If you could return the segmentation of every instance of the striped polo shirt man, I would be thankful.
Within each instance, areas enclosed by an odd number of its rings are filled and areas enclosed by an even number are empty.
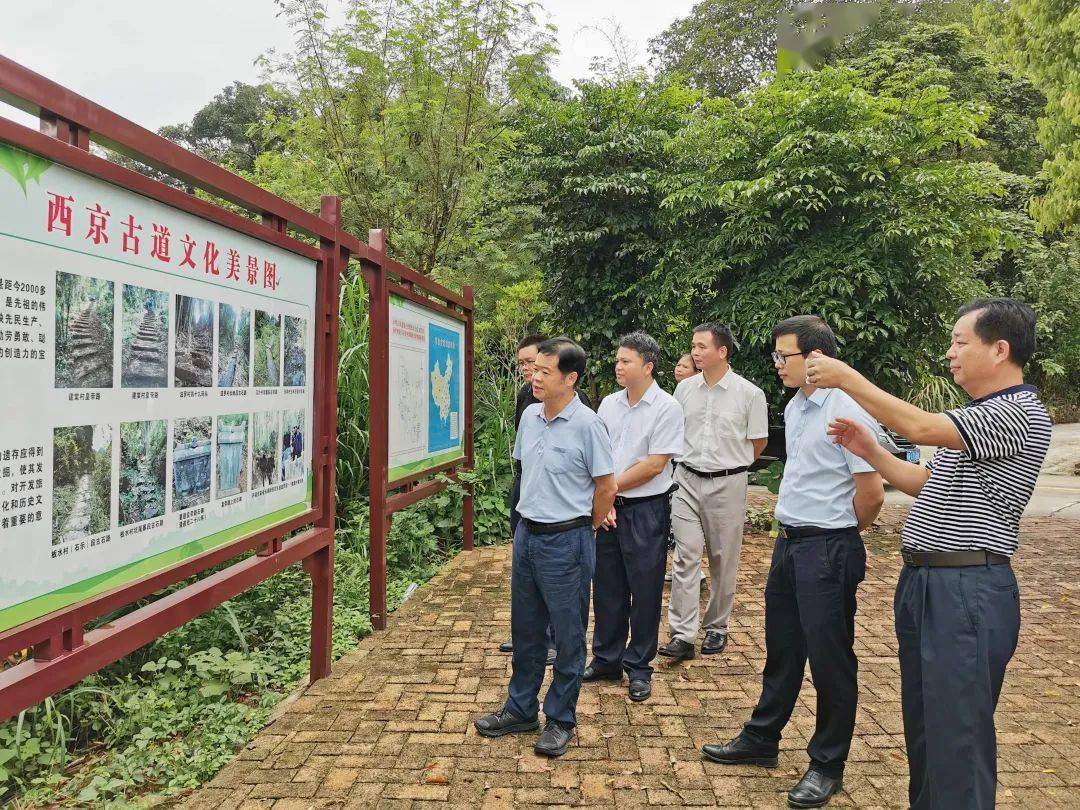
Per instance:
[[[807,383],[842,389],[887,427],[915,442],[941,447],[927,468],[893,458],[865,427],[844,419],[835,421],[829,432],[850,451],[866,459],[891,484],[916,498],[902,533],[903,566],[898,582],[894,606],[901,678],[901,697],[909,766],[909,802],[912,810],[985,810],[996,806],[996,742],[994,715],[1006,671],[1018,641],[1020,622],[1019,590],[1010,562],[1018,546],[1019,520],[1030,499],[1050,442],[1050,419],[1034,388],[1024,384],[1023,369],[1035,350],[1035,313],[1029,306],[1011,298],[977,299],[959,310],[947,356],[954,381],[973,399],[964,407],[934,415],[883,392],[852,369],[831,358],[811,358],[807,363]]]
[[[919,552],[946,552],[984,549],[1008,557],[1017,551],[1019,521],[1032,495],[1051,437],[1051,421],[1033,386],[1021,384],[970,402],[966,407],[946,412],[960,433],[968,450],[939,449],[927,467],[932,472],[912,507],[902,532],[903,548]]]

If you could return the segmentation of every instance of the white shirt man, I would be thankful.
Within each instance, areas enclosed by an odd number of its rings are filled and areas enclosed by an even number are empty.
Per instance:
[[[651,696],[651,660],[656,655],[670,517],[671,459],[683,450],[684,419],[681,405],[655,383],[652,373],[660,357],[660,345],[646,333],[637,332],[622,337],[616,359],[616,378],[624,389],[605,398],[597,411],[607,428],[611,440],[618,491],[615,506],[596,538],[597,563],[593,586],[594,615],[593,658],[582,680],[621,680],[624,670],[629,678],[629,698],[638,702]]]
[[[679,486],[672,503],[672,525],[675,541],[669,616],[670,642],[659,650],[660,654],[676,660],[692,658],[700,624],[699,603],[701,556],[708,548],[711,588],[704,619],[706,633],[701,654],[719,654],[727,644],[728,621],[732,610],[745,514],[749,467],[764,449],[768,435],[767,405],[763,391],[732,370],[728,361],[734,344],[729,328],[721,324],[703,324],[694,331],[692,356],[701,373],[679,383],[674,398],[682,405],[685,416],[685,440],[675,479]]]

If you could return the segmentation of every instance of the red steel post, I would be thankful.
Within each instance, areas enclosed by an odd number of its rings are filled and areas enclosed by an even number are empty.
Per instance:
[[[465,326],[465,333],[464,416],[465,431],[464,435],[465,469],[470,473],[475,471],[474,424],[474,325],[473,312],[474,292],[472,286],[464,286],[463,295],[468,302],[467,319]],[[463,550],[472,550],[474,546],[474,487],[468,483],[463,501]]]
[[[388,471],[389,347],[389,306],[385,267],[381,264],[368,266],[369,324],[369,519],[370,523],[369,540],[369,608],[373,627],[378,630],[385,629],[387,617],[386,586],[386,550],[389,522],[386,506]],[[382,230],[375,229],[369,232],[369,247],[384,259],[385,237]]]

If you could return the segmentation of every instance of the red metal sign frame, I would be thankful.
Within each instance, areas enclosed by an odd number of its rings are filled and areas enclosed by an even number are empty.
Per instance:
[[[0,117],[0,139],[71,168],[316,261],[316,292],[312,507],[309,511],[153,574],[0,633],[0,659],[31,649],[29,659],[0,673],[0,723],[299,561],[312,579],[311,681],[321,679],[330,673],[332,620],[337,402],[339,275],[353,256],[382,265],[387,261],[341,228],[340,199],[324,196],[319,215],[311,214],[0,55],[0,100],[40,118],[40,133]],[[261,224],[90,153],[90,140],[137,159],[261,217]],[[257,553],[116,620],[87,632],[85,626],[114,610],[252,551]],[[290,229],[319,240],[318,248],[290,236]],[[289,539],[283,538],[306,526],[310,527]]]
[[[473,384],[474,380],[474,298],[472,288],[467,286],[458,294],[388,257],[385,252],[385,236],[383,230],[371,230],[367,244],[373,253],[361,259],[368,289],[369,333],[369,490],[370,512],[369,553],[370,612],[373,628],[385,630],[387,617],[386,544],[393,514],[443,490],[463,472],[472,471],[475,465]],[[464,402],[464,457],[392,481],[388,480],[389,454],[389,296],[391,292],[434,312],[465,322]],[[471,487],[466,484],[463,502],[463,549],[472,550],[474,546],[474,500]]]

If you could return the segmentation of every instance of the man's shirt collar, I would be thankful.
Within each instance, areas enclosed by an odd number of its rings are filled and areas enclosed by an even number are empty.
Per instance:
[[[822,407],[833,389],[818,388],[807,398],[801,387],[795,396],[796,405],[802,410],[806,410],[810,403],[818,407]]]
[[[1029,392],[1037,396],[1037,387],[1031,384],[1018,384],[993,392],[982,397],[970,400],[969,405],[979,404],[998,397],[1005,396],[1022,392]]]
[[[637,404],[646,404],[651,405],[659,394],[660,388],[654,379]],[[620,393],[620,401],[625,404],[628,408],[631,407],[629,403],[629,394],[628,389],[624,388]]]
[[[550,422],[560,419],[569,420],[581,405],[581,402],[575,387],[573,398]],[[543,401],[541,401],[541,407],[538,412],[538,417],[547,423],[549,421],[545,415],[545,410]]]

